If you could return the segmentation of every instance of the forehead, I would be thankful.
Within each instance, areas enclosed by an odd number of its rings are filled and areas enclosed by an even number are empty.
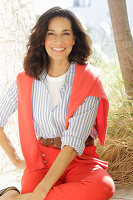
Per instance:
[[[48,29],[53,30],[60,30],[61,29],[66,30],[67,29],[72,30],[72,27],[71,22],[68,18],[60,17],[55,17],[51,19],[48,26]]]

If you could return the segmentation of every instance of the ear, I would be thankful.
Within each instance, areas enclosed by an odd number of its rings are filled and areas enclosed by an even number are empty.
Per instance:
[[[75,45],[75,39],[73,42],[73,45]]]

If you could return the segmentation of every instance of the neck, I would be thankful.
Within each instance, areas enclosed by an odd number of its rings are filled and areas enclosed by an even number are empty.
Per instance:
[[[48,71],[48,75],[53,77],[57,77],[62,75],[66,73],[68,69],[70,64],[68,60],[64,61],[65,60],[61,61],[63,60],[56,61],[58,60],[55,61],[53,60],[51,61],[50,62],[50,66]]]

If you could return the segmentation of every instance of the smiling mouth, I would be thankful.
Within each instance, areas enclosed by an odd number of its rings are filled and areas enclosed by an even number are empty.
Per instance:
[[[52,46],[52,50],[53,50],[57,52],[62,52],[67,48],[53,48]]]

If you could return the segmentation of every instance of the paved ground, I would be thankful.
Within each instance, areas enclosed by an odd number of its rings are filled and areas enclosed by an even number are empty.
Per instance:
[[[133,200],[133,186],[131,187],[130,187],[127,189],[116,190],[115,194],[114,194],[113,198],[110,199],[113,200]]]

